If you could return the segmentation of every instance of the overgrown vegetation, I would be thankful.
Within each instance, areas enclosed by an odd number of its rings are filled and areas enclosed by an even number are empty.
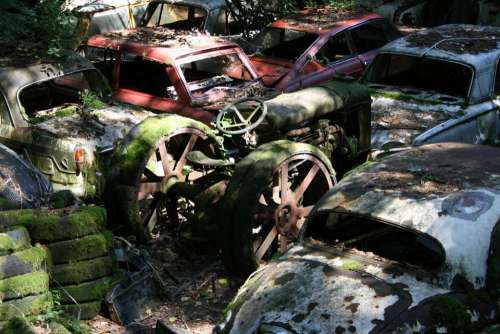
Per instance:
[[[79,37],[77,18],[70,12],[63,9],[64,0],[44,0],[36,1],[2,0],[0,3],[0,11],[2,15],[0,22],[0,56],[6,56],[14,54],[18,57],[21,55],[26,55],[38,57],[60,57],[65,55],[68,50],[72,50],[79,42],[78,35]]]

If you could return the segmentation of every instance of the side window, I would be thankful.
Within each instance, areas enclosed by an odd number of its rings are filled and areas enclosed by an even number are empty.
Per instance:
[[[323,46],[318,52],[316,56],[317,59],[320,63],[325,64],[332,63],[348,58],[352,56],[352,52],[349,46],[346,33],[342,32],[331,37]]]
[[[241,34],[242,30],[238,23],[229,11],[225,9],[221,9],[217,18],[215,29],[215,34],[222,35],[234,35]]]
[[[386,36],[385,28],[383,22],[369,22],[369,23],[362,25],[351,30],[351,35],[356,49],[359,54],[362,54],[379,48],[387,44],[389,40]]]
[[[84,46],[80,51],[82,56],[92,62],[95,67],[99,69],[109,82],[113,82],[113,77],[114,63],[116,59],[116,53],[109,49],[99,48]]]
[[[500,96],[500,58],[497,63],[497,67],[495,79],[494,94],[496,96]]]
[[[171,82],[167,72],[167,65],[162,63],[149,60],[137,55],[124,53],[122,56],[122,61],[120,67],[119,87],[160,97],[177,98],[177,94]]]

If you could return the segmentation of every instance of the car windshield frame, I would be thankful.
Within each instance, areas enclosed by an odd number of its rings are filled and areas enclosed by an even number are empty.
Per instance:
[[[277,27],[272,25],[266,27],[251,40],[250,42],[256,49],[255,55],[261,55],[265,57],[272,57],[262,52],[263,51],[261,43],[257,43],[257,40],[263,37],[267,33],[271,32],[272,30],[279,31],[285,31],[281,35],[285,35],[286,31],[290,31],[296,33],[300,33],[304,36],[310,35],[316,37],[300,54],[299,56],[294,59],[290,59],[277,57],[276,58],[294,62],[303,57],[307,52],[322,36],[313,32],[305,31],[298,29],[294,29],[291,27]],[[289,42],[291,41],[285,41],[280,38],[280,42],[274,46],[266,48],[267,51],[270,48],[274,48],[283,43]]]
[[[109,88],[108,84],[106,80],[102,75],[100,71],[94,68],[84,68],[80,69],[61,73],[58,75],[52,76],[39,80],[34,81],[19,87],[16,93],[16,100],[17,106],[21,112],[20,113],[23,120],[31,124],[30,119],[33,117],[29,117],[25,110],[25,108],[21,102],[20,96],[23,91],[27,88],[41,83],[50,81],[67,76],[69,76],[80,73],[89,72],[95,72],[96,76],[97,77],[101,78],[101,89],[102,97],[100,98],[106,99],[108,92],[106,92]]]
[[[194,62],[201,60],[223,56],[235,55],[248,72],[253,78],[247,82],[252,82],[259,79],[258,75],[254,71],[252,67],[245,61],[240,52],[236,49],[232,48],[232,49],[219,50],[215,50],[208,52],[192,55],[177,58],[175,62],[173,67],[182,81],[182,83],[191,101],[192,102],[201,100],[201,98],[194,96],[189,88],[189,84],[185,76],[181,65]]]
[[[157,2],[152,2],[149,4],[140,21],[139,27],[148,27],[152,28],[163,27],[169,28],[169,25],[173,23],[180,22],[178,21],[174,22],[164,25],[159,25],[157,21],[157,23],[151,26],[148,25],[152,18],[154,13],[160,4],[162,6],[162,10],[158,19],[159,22],[165,6],[170,6],[185,7],[189,10],[190,8],[202,10],[204,14],[204,19],[200,29],[202,31],[206,30],[207,24],[208,19],[210,14],[206,8],[192,4],[180,2],[173,2],[159,1]],[[192,29],[186,29],[174,28],[183,31],[190,31]]]
[[[412,53],[388,51],[380,51],[377,55],[366,71],[361,81],[366,84],[370,85],[371,84],[375,85],[379,83],[369,81],[369,77],[376,63],[377,58],[384,56],[390,56],[394,55],[414,58],[427,59],[443,62],[458,64],[467,68],[471,71],[471,78],[468,84],[467,92],[465,96],[452,95],[433,90],[418,88],[413,88],[418,90],[434,92],[439,94],[444,95],[450,96],[462,99],[465,101],[470,101],[473,87],[474,83],[476,79],[476,69],[472,65],[462,61],[426,55],[416,55]],[[387,84],[386,86],[391,87],[400,87],[396,85],[391,85]]]

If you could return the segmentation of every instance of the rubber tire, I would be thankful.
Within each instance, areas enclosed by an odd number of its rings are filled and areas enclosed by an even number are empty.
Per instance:
[[[120,281],[121,277],[117,275],[109,276],[75,285],[68,285],[61,288],[55,288],[51,290],[53,294],[58,296],[58,299],[61,303],[66,304],[72,303],[74,300],[80,303],[94,301],[103,300],[104,297],[114,284]],[[72,299],[67,295],[71,295]]]
[[[134,127],[121,142],[121,146],[116,150],[113,160],[114,162],[106,181],[107,186],[104,198],[110,223],[117,227],[124,227],[127,233],[134,234],[138,240],[144,242],[150,239],[140,221],[138,213],[138,205],[136,184],[146,162],[152,154],[160,138],[168,135],[181,128],[195,128],[205,133],[212,142],[218,152],[222,153],[223,149],[214,131],[204,124],[198,121],[177,115],[163,115],[148,118]]]
[[[0,228],[16,225],[21,225],[27,228],[33,242],[39,242],[43,243],[59,241],[77,238],[101,232],[105,228],[106,222],[106,213],[104,209],[96,206],[86,206],[75,211],[59,210],[16,210],[0,212]]]
[[[229,271],[242,276],[247,276],[256,269],[258,265],[255,259],[252,244],[252,219],[251,214],[259,195],[264,189],[277,167],[284,161],[294,155],[305,153],[312,154],[323,162],[334,179],[335,172],[329,160],[324,153],[312,145],[284,140],[279,140],[262,145],[243,159],[237,164],[231,180],[221,204],[218,221],[222,222],[222,233],[223,239],[221,240],[223,263]]]
[[[49,277],[47,273],[43,271],[38,271],[30,273],[16,276],[0,280],[0,301],[7,301],[12,299],[16,299],[31,295],[43,293],[49,291]]]
[[[66,264],[57,265],[51,268],[51,277],[57,286],[58,284],[63,285],[79,284],[82,282],[90,281],[110,275],[114,269],[114,264],[113,259],[109,256],[108,256]]]
[[[80,320],[87,320],[93,318],[99,314],[102,308],[102,301],[95,301],[93,302],[84,303],[76,304],[72,304],[60,305],[60,308],[66,313],[74,317],[80,316]]]
[[[0,255],[4,255],[30,247],[31,243],[29,234],[25,227],[19,226],[11,229],[4,232],[0,233]]]
[[[25,315],[36,315],[50,311],[54,307],[52,295],[49,291],[45,293],[41,294],[3,302],[4,303],[0,303],[0,315],[8,308],[14,307]]]
[[[76,239],[63,241],[47,244],[46,245],[51,254],[52,260],[54,264],[61,264],[91,259],[108,255],[112,246],[112,234],[108,230],[103,233],[97,234],[93,234]]]
[[[48,266],[48,254],[46,249],[40,246],[36,246],[4,256],[0,256],[0,280],[41,270]]]

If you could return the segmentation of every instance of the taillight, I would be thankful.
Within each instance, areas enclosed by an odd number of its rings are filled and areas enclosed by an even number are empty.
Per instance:
[[[76,147],[74,150],[74,154],[75,166],[76,174],[78,175],[82,172],[85,160],[85,152],[83,148],[81,147]]]

